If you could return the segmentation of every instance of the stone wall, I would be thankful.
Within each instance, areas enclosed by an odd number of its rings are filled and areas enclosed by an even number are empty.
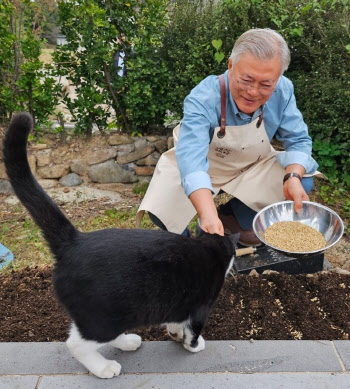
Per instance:
[[[112,183],[132,183],[146,181],[151,179],[156,164],[162,153],[173,147],[173,137],[166,135],[154,135],[142,137],[133,137],[123,134],[116,133],[108,135],[96,135],[88,140],[70,135],[65,134],[49,135],[43,139],[43,143],[28,144],[28,159],[33,173],[43,188],[47,189],[57,186],[71,187],[87,183],[97,183],[101,184]],[[8,194],[13,191],[7,179],[3,160],[0,154],[0,194]]]

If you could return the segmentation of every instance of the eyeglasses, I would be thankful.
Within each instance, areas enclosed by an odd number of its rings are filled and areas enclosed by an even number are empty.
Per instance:
[[[234,76],[236,81],[240,88],[246,90],[246,91],[250,91],[254,89],[258,89],[257,90],[261,95],[265,95],[265,96],[270,94],[274,91],[275,83],[271,84],[273,85],[256,87],[254,82],[242,79],[243,78],[238,77],[233,73]]]

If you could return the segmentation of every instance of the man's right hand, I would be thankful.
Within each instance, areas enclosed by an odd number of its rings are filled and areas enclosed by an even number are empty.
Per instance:
[[[224,229],[221,221],[218,217],[218,215],[212,194],[209,189],[202,188],[195,191],[190,194],[189,198],[196,210],[198,214],[200,221],[200,228],[206,232],[213,234],[216,233],[222,236],[224,235]]]
[[[221,221],[216,214],[216,218],[207,218],[209,219],[200,218],[200,225],[201,229],[208,233],[212,234],[216,233],[222,236],[224,235],[224,228]]]

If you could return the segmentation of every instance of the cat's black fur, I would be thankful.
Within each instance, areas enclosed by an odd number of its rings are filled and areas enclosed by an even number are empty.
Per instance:
[[[3,152],[7,175],[16,194],[41,229],[56,259],[53,280],[56,295],[69,314],[76,326],[83,341],[90,340],[103,344],[115,339],[125,331],[142,326],[157,325],[163,323],[181,323],[186,322],[193,336],[188,347],[195,348],[206,318],[222,287],[235,250],[235,238],[204,233],[194,239],[164,231],[120,229],[108,229],[86,233],[77,230],[40,186],[32,174],[28,163],[26,147],[28,135],[32,127],[32,117],[26,113],[20,113],[15,116],[11,122],[4,139]]]

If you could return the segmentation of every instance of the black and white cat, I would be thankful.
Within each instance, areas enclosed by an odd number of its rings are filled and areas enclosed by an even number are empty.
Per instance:
[[[237,236],[220,236],[203,232],[194,239],[164,231],[143,230],[109,229],[85,233],[78,231],[40,186],[31,173],[27,158],[27,138],[33,124],[31,116],[26,113],[19,113],[12,119],[4,140],[3,152],[7,175],[16,194],[41,229],[56,259],[53,278],[54,289],[58,299],[73,320],[67,344],[70,351],[87,369],[100,378],[109,378],[119,375],[121,366],[117,361],[105,359],[97,350],[107,344],[122,350],[136,350],[141,344],[141,336],[124,333],[128,330],[153,325],[166,324],[168,332],[172,338],[182,343],[185,348],[194,353],[204,349],[206,343],[200,334],[209,312],[223,285],[225,277],[232,267]]]

